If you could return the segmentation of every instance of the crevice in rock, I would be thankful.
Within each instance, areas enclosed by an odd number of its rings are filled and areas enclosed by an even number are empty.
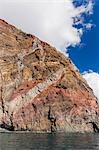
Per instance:
[[[37,112],[37,108],[35,104],[33,103],[32,102],[32,106],[35,112],[36,114]]]
[[[14,131],[14,127],[13,120],[13,112],[10,117],[11,128],[13,132]]]
[[[91,123],[93,127],[93,131],[99,133],[99,129],[96,123],[94,122],[88,122]]]
[[[51,126],[51,132],[55,132],[57,130],[56,125],[56,118],[51,112],[51,107],[49,105],[48,118],[49,122],[50,120]]]
[[[1,88],[1,104],[3,115],[5,112],[5,110],[3,97],[3,81],[2,72],[0,72],[1,76],[2,83]]]

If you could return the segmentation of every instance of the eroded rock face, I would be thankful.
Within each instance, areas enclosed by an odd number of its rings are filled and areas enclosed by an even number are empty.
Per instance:
[[[89,132],[98,131],[99,121],[99,105],[96,98],[84,79],[83,79],[78,70],[76,70],[70,59],[66,57],[48,44],[39,40],[38,38],[32,35],[25,33],[11,25],[0,19],[0,127],[9,130],[25,130],[45,132],[59,131],[70,132]],[[94,123],[98,129],[95,128]]]

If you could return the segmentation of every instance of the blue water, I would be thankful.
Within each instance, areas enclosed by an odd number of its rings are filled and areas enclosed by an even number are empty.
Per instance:
[[[54,134],[44,134],[24,133],[0,133],[0,150],[99,150],[99,134],[69,134],[63,133],[65,134],[60,133]]]

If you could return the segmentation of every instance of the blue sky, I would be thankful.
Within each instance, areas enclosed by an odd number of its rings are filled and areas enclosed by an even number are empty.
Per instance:
[[[81,46],[71,47],[69,49],[69,53],[70,57],[72,60],[76,65],[80,71],[81,72],[87,71],[89,70],[93,70],[94,72],[98,72],[99,74],[99,36],[98,38],[99,34],[99,18],[98,20],[99,16],[99,1],[97,0],[96,0],[94,4],[94,7],[93,14],[90,16],[87,15],[85,20],[85,22],[89,22],[88,21],[93,23],[94,25],[94,27],[90,30],[86,30],[83,35],[82,37]]]

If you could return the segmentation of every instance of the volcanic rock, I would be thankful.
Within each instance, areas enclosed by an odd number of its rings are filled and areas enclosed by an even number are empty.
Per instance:
[[[0,20],[0,127],[8,130],[15,131],[21,131],[48,132],[97,132],[99,125],[99,104],[97,99],[94,95],[92,90],[71,61],[71,60],[58,51],[53,47],[31,34],[27,34],[4,21],[5,20]],[[95,126],[92,126],[94,122]]]

